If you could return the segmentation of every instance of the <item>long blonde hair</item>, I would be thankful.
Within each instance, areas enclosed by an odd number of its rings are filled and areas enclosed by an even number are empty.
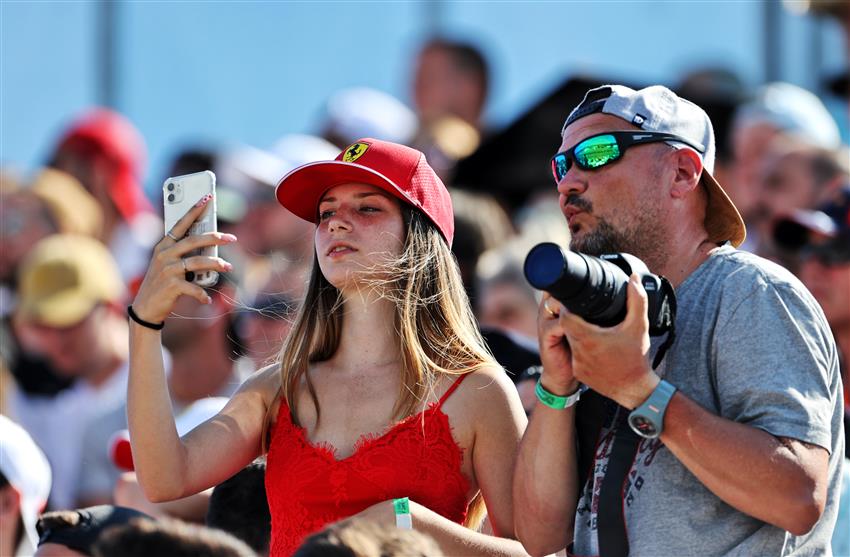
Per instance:
[[[406,226],[406,235],[401,255],[390,265],[386,265],[391,278],[382,280],[374,285],[395,303],[394,325],[398,335],[402,379],[393,412],[396,420],[414,414],[429,398],[435,397],[435,388],[442,375],[462,375],[485,367],[498,365],[486,345],[476,324],[461,278],[457,262],[437,228],[418,210],[403,204],[402,213]],[[338,349],[343,323],[343,311],[341,293],[326,280],[315,259],[304,301],[280,354],[281,395],[289,407],[293,422],[297,423],[298,389],[303,379],[317,411],[317,423],[321,416],[317,395],[307,371],[310,363],[329,359]],[[479,494],[470,504],[466,523],[476,528],[485,513]],[[267,437],[264,430],[263,445]]]
[[[393,301],[397,309],[394,319],[402,362],[402,379],[393,412],[396,420],[413,413],[433,393],[440,374],[461,375],[496,363],[479,332],[454,258],[448,246],[434,225],[418,210],[402,205],[402,212],[406,225],[406,235],[401,255],[393,263],[381,265],[390,272],[390,279],[372,280],[372,285]],[[297,419],[297,394],[300,383],[304,379],[317,410],[317,422],[321,415],[315,391],[307,371],[310,363],[327,360],[335,353],[339,345],[343,322],[343,310],[340,292],[327,281],[315,261],[303,304],[280,354],[280,366],[282,394],[292,412],[293,419]]]

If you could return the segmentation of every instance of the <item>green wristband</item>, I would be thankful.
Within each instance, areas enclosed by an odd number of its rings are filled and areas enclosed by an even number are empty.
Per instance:
[[[412,517],[410,513],[409,499],[408,497],[393,499],[393,504],[396,521],[396,526],[401,529],[412,529]]]
[[[579,401],[581,394],[588,388],[584,385],[580,385],[578,389],[573,394],[566,396],[562,396],[556,395],[546,390],[542,385],[541,378],[536,383],[535,393],[539,401],[548,407],[559,410],[569,408]]]
[[[404,497],[402,498],[398,498],[393,500],[394,510],[395,514],[410,514],[409,503],[409,497]]]

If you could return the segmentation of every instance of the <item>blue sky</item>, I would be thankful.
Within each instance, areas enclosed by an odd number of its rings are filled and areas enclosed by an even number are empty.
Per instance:
[[[169,157],[184,143],[234,144],[242,142],[266,148],[285,133],[316,131],[323,103],[336,89],[352,86],[368,86],[386,91],[409,103],[411,64],[418,45],[434,30],[473,41],[485,51],[493,67],[493,88],[486,116],[494,127],[508,122],[570,74],[580,71],[641,82],[675,83],[682,72],[708,65],[730,67],[752,86],[764,82],[762,3],[747,1],[646,1],[619,2],[250,2],[122,2],[116,5],[116,107],[130,117],[146,138],[150,154],[148,187],[155,190]],[[0,2],[0,161],[29,172],[43,160],[52,142],[75,113],[98,103],[98,2],[18,2],[4,0]],[[780,46],[781,78],[813,88],[820,72],[839,70],[845,64],[843,43],[836,23],[816,24],[811,18],[782,13]],[[814,41],[820,41],[823,58],[813,66],[811,54]]]

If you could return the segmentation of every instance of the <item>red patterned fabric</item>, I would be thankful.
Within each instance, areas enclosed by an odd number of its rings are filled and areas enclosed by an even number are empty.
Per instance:
[[[457,523],[462,523],[466,515],[469,484],[461,472],[462,450],[454,440],[448,418],[441,410],[442,404],[466,376],[457,379],[439,402],[430,404],[427,409],[396,424],[381,436],[361,436],[351,456],[337,461],[332,445],[311,445],[303,428],[293,423],[288,405],[282,401],[268,452],[265,483],[272,521],[270,556],[290,556],[307,536],[338,520],[354,515],[376,503],[406,496]]]

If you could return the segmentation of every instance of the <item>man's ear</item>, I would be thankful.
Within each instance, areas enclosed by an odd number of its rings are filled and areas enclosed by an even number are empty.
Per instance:
[[[675,198],[681,198],[697,188],[703,168],[702,160],[698,156],[692,149],[682,148],[676,149],[672,156],[676,163],[675,174],[671,190],[671,194]]]

